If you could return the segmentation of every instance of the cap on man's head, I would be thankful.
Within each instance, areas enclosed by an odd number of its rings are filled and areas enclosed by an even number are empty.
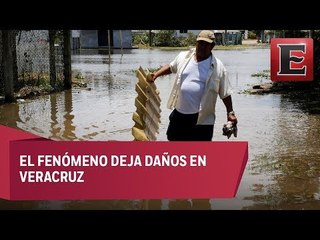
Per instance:
[[[199,41],[205,41],[209,43],[210,43],[214,42],[215,38],[215,36],[213,32],[209,30],[202,30],[199,34],[196,40]]]

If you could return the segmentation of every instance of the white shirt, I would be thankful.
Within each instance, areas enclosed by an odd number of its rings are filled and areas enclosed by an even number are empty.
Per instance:
[[[209,68],[208,77],[206,81],[205,89],[200,102],[199,114],[197,124],[210,125],[215,124],[215,107],[218,94],[221,99],[222,99],[231,95],[232,91],[230,83],[228,77],[227,72],[222,62],[217,58],[212,55],[211,63]],[[175,108],[180,94],[181,80],[181,75],[187,64],[195,55],[195,49],[191,49],[190,51],[183,51],[179,53],[176,57],[170,64],[170,69],[172,73],[176,73],[175,81],[170,95],[168,100],[167,107],[171,109]]]
[[[198,62],[193,58],[189,61],[187,65],[183,71],[181,75],[181,86],[179,96],[177,102],[176,109],[180,112],[185,114],[189,114],[198,113],[199,111],[201,99],[203,95],[205,88],[206,81],[208,77],[207,76],[211,61],[211,57],[199,62]]]

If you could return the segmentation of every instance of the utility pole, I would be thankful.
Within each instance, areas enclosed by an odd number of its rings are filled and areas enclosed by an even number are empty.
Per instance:
[[[228,34],[227,30],[225,30],[224,39],[224,45],[228,45]]]
[[[149,47],[153,46],[152,45],[152,30],[149,30]]]
[[[111,62],[111,45],[110,47],[111,41],[111,37],[110,36],[111,32],[112,31],[108,30],[108,47],[109,61],[109,66]]]

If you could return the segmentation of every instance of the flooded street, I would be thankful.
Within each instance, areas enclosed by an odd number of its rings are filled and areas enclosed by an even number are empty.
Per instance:
[[[238,138],[222,136],[222,127],[226,120],[225,108],[221,100],[217,101],[217,117],[213,141],[247,141],[249,145],[249,159],[236,196],[232,199],[174,200],[176,199],[146,200],[82,201],[14,201],[0,200],[0,209],[184,209],[211,209],[215,210],[234,209],[320,209],[320,112],[319,99],[311,99],[307,96],[293,96],[286,94],[249,95],[243,92],[253,85],[270,81],[263,78],[252,77],[251,75],[270,69],[270,49],[251,48],[239,50],[215,50],[215,55],[222,60],[228,70],[231,83],[234,89],[233,100],[234,109],[238,118]],[[134,124],[131,116],[136,109],[134,105],[136,80],[135,71],[140,67],[154,69],[172,61],[179,51],[163,51],[156,49],[133,49],[129,50],[116,50],[109,56],[106,51],[90,50],[72,53],[72,69],[83,77],[83,83],[87,83],[86,88],[73,87],[72,90],[11,104],[0,105],[0,124],[24,130],[39,136],[55,140],[88,141],[133,141],[131,130]],[[157,141],[166,141],[166,131],[170,110],[165,107],[174,78],[174,74],[157,78],[156,84],[160,92],[161,104],[161,124]]]

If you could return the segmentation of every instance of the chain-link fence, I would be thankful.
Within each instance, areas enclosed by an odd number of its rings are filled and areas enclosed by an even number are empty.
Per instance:
[[[8,89],[8,85],[13,84],[13,89],[15,92],[24,87],[29,86],[42,88],[48,91],[52,91],[61,90],[68,85],[66,82],[66,76],[72,76],[67,74],[66,68],[71,66],[71,58],[68,54],[69,49],[64,49],[71,40],[66,38],[71,36],[64,31],[60,30],[19,30],[1,31],[0,29],[0,95],[6,94],[5,89]],[[67,80],[71,83],[71,79]]]

